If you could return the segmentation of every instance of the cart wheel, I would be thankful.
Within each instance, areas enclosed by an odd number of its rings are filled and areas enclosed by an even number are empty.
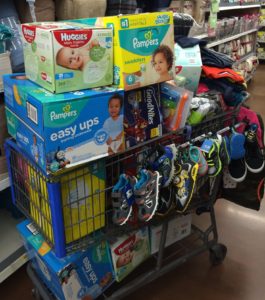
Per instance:
[[[37,300],[42,300],[41,296],[40,295],[39,290],[37,288],[33,288],[32,291],[32,296]]]
[[[222,263],[226,256],[227,251],[227,247],[225,245],[221,244],[217,244],[212,247],[211,247],[209,251],[210,251],[209,256],[211,264],[214,266],[218,265]]]

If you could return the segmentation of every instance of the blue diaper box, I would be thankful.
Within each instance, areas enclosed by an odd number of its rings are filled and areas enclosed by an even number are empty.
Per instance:
[[[29,257],[37,274],[55,296],[61,300],[70,300],[93,299],[97,297],[114,282],[114,274],[107,242],[104,241],[91,247],[84,251],[78,251],[61,259],[57,258],[40,233],[36,230],[34,226],[29,220],[26,220],[16,226],[22,238]]]
[[[125,91],[124,112],[124,126],[125,140],[126,148],[129,148],[137,144],[162,135],[162,115],[160,111],[160,84],[155,84],[149,86],[130,91]]]
[[[53,94],[26,79],[22,74],[4,75],[4,85],[7,122],[9,134],[15,138],[19,146],[24,149],[31,158],[35,160],[46,173],[55,172],[64,167],[70,167],[83,162],[93,160],[124,150],[123,117],[123,103],[124,91],[113,87],[109,87],[71,92],[60,94]]]

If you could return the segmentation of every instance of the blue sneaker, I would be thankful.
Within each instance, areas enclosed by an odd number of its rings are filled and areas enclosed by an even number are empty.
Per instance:
[[[121,174],[119,178],[119,180],[113,188],[112,191],[111,195],[112,199],[113,215],[113,223],[117,224],[118,225],[123,225],[126,223],[130,216],[132,212],[132,206],[135,201],[133,190],[134,187],[138,180],[134,177],[129,176],[125,174]]]
[[[199,165],[198,174],[199,176],[203,176],[207,174],[208,170],[208,165],[206,160],[200,148],[195,146],[190,146],[189,149],[189,157],[191,161],[198,164]]]
[[[167,187],[172,181],[174,177],[175,172],[175,168],[174,164],[176,157],[177,150],[175,145],[173,143],[172,145],[166,146],[158,145],[156,148],[155,154],[156,156],[153,162],[151,162],[151,168],[156,171],[158,171],[161,176],[161,187]]]
[[[158,171],[153,172],[145,169],[140,169],[140,177],[139,181],[135,184],[134,189],[135,201],[138,206],[138,219],[141,221],[149,221],[153,216],[157,210],[158,202],[159,188],[158,190],[160,176]]]
[[[236,160],[244,158],[245,154],[245,150],[244,146],[245,142],[245,138],[244,134],[238,133],[234,131],[231,133],[229,141],[230,143],[230,156],[232,160]]]

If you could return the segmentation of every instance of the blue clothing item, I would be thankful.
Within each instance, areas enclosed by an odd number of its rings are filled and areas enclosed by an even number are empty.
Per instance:
[[[103,128],[108,134],[111,138],[112,140],[116,139],[116,138],[123,130],[123,115],[119,115],[118,119],[114,120],[111,117],[107,119],[104,123]]]

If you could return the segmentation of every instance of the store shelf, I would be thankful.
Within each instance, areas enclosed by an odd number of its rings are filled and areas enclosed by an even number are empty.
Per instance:
[[[1,191],[9,187],[10,185],[9,180],[8,173],[4,173],[6,174],[0,174],[0,191]]]
[[[251,4],[247,5],[242,5],[226,6],[221,6],[219,7],[219,11],[235,10],[243,9],[254,8],[260,8],[261,5],[259,4]]]
[[[235,62],[233,65],[236,66],[245,61],[250,57],[255,56],[256,56],[256,53],[254,52],[250,52],[252,53],[249,53],[244,56],[238,60],[236,61]]]
[[[16,219],[12,218],[11,213],[1,209],[0,212],[0,236],[1,240],[0,255],[0,283],[2,283],[5,279],[11,275],[26,262],[28,261],[22,241],[17,230],[16,231],[16,226],[22,219]]]
[[[208,38],[208,34],[206,33],[205,33],[195,36],[192,37],[199,39]]]
[[[248,34],[250,34],[256,32],[257,32],[258,29],[252,29],[247,31],[246,31],[242,33],[240,33],[236,35],[230,36],[226,38],[219,40],[211,42],[206,46],[209,48],[211,48],[224,43],[228,42],[232,40],[237,39]]]
[[[265,41],[259,40],[256,41],[259,43],[263,43],[261,44],[265,43]]]

